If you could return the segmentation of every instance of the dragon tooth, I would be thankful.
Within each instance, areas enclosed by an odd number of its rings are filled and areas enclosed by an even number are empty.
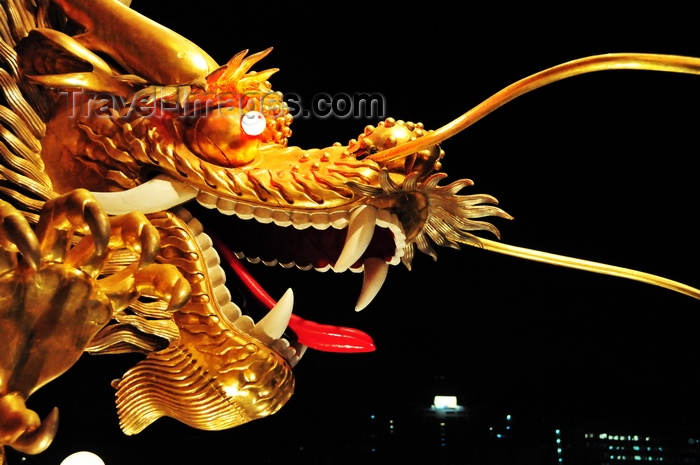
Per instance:
[[[346,240],[342,251],[333,268],[337,272],[344,272],[362,256],[372,239],[374,232],[375,224],[377,216],[377,210],[373,207],[366,204],[355,209],[352,213],[349,222]]]
[[[213,248],[206,249],[202,251],[202,257],[206,264],[209,269],[220,264],[220,258],[217,251]]]
[[[214,288],[214,296],[219,306],[224,306],[231,301],[231,296],[230,292],[226,286],[221,285]]]
[[[385,281],[388,272],[389,264],[382,259],[376,258],[370,258],[364,261],[364,267],[363,286],[359,297],[355,307],[355,311],[361,311],[369,305],[378,293]]]
[[[219,198],[216,202],[216,207],[219,212],[225,215],[230,216],[234,214],[235,212],[236,203],[231,200],[227,199]]]
[[[248,315],[242,315],[233,322],[233,325],[239,330],[246,333],[250,333],[254,328],[255,324],[252,318]]]
[[[267,224],[271,223],[273,220],[272,216],[273,212],[271,209],[263,207],[256,207],[254,210],[254,216],[256,220],[260,223]]]
[[[284,210],[274,210],[272,216],[274,223],[278,226],[284,227],[292,225],[292,221],[290,213]]]
[[[221,307],[222,314],[224,315],[229,322],[233,323],[237,321],[238,319],[242,317],[242,313],[240,307],[231,301]]]
[[[237,203],[235,206],[235,213],[237,217],[244,220],[248,220],[254,218],[254,207],[250,205],[242,203]]]
[[[199,191],[185,183],[175,180],[164,175],[160,175],[134,188],[119,192],[92,192],[95,198],[108,214],[115,215],[138,211],[144,213],[152,213],[169,209],[187,202],[196,196]]]
[[[319,230],[325,230],[331,227],[330,217],[327,212],[314,212],[310,214],[310,221],[313,228]]]
[[[289,323],[292,314],[293,306],[293,292],[289,288],[273,308],[268,313],[268,314],[259,321],[249,333],[262,341],[268,344],[282,336]]]
[[[302,230],[307,228],[311,226],[311,218],[309,213],[305,212],[292,212],[290,216],[291,218],[292,226],[296,229]]]

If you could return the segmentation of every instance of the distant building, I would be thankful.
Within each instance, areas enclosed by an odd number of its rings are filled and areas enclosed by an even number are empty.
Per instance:
[[[344,452],[343,457],[327,463],[357,463],[383,465],[404,464],[454,465],[611,465],[654,463],[669,465],[700,465],[700,438],[680,428],[652,424],[646,425],[538,418],[527,418],[500,412],[501,408],[490,408],[486,406],[462,406],[455,399],[443,405],[439,399],[430,407],[405,408],[387,405],[362,413],[364,417],[352,447]]]
[[[599,424],[576,424],[568,431],[562,430],[562,440],[563,448],[559,463],[567,464],[604,465],[633,464],[650,463],[681,465],[700,464],[700,438],[681,428],[660,425],[614,424],[597,423]]]

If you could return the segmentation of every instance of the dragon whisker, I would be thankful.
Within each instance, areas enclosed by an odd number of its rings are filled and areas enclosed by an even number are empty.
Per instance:
[[[479,247],[491,251],[528,260],[606,275],[628,279],[660,287],[689,296],[696,299],[700,300],[700,290],[679,282],[648,273],[621,267],[535,250],[511,245],[479,237],[480,245],[476,245],[472,242],[464,242],[465,244]]]
[[[427,132],[424,136],[391,148],[386,149],[367,157],[380,164],[386,164],[392,161],[403,158],[432,146],[437,145],[469,127],[476,122],[512,100],[529,92],[564,79],[593,72],[613,70],[641,70],[670,72],[700,75],[700,58],[671,55],[632,53],[617,53],[592,56],[564,63],[531,75],[504,88],[451,122],[434,131]]]

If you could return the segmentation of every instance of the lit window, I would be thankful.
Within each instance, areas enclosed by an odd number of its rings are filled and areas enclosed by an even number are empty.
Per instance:
[[[435,396],[434,401],[434,407],[437,409],[456,409],[458,405],[456,396]]]

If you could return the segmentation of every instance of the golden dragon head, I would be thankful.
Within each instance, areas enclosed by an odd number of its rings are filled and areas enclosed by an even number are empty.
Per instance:
[[[442,186],[441,160],[444,153],[421,124],[389,119],[365,128],[362,134],[343,145],[309,149],[288,146],[292,118],[281,93],[273,91],[267,79],[277,70],[251,71],[252,66],[268,54],[270,50],[247,56],[247,50],[238,54],[226,64],[183,84],[171,84],[179,79],[155,81],[164,72],[145,68],[141,77],[126,76],[128,63],[144,63],[145,57],[131,56],[114,44],[102,46],[96,30],[86,45],[98,50],[112,50],[126,69],[105,62],[76,39],[50,31],[33,31],[24,47],[23,56],[36,57],[56,48],[90,66],[78,87],[70,60],[51,60],[62,69],[37,69],[37,59],[23,63],[24,72],[37,82],[59,88],[60,112],[50,118],[42,148],[47,172],[59,193],[79,187],[91,189],[108,212],[114,214],[136,210],[147,213],[165,210],[195,198],[201,205],[248,222],[236,236],[242,242],[231,246],[240,258],[307,269],[365,272],[365,285],[356,308],[365,308],[379,290],[389,266],[403,262],[409,268],[416,249],[435,257],[431,243],[458,248],[458,243],[481,244],[471,231],[486,230],[498,236],[496,227],[479,219],[488,216],[510,218],[489,195],[460,195],[473,182],[464,179]],[[428,141],[416,150],[401,148],[424,139]],[[389,158],[383,156],[389,150],[400,150]],[[266,249],[257,249],[266,237]],[[210,60],[189,57],[197,62]]]
[[[412,262],[416,249],[435,258],[433,244],[456,248],[465,243],[536,260],[572,266],[566,258],[534,254],[474,236],[473,231],[487,231],[498,236],[498,229],[481,218],[490,216],[510,218],[490,195],[459,193],[473,184],[468,178],[441,185],[446,175],[440,171],[443,155],[439,144],[514,98],[555,81],[580,74],[609,69],[634,68],[696,73],[699,65],[692,59],[660,55],[624,54],[590,57],[554,67],[512,84],[444,127],[429,132],[420,124],[388,119],[366,129],[356,138],[324,148],[304,149],[288,145],[291,118],[281,93],[273,91],[267,79],[277,70],[250,71],[270,50],[248,56],[244,50],[222,67],[191,42],[113,1],[56,0],[68,15],[87,28],[87,32],[72,38],[52,31],[31,31],[39,37],[33,50],[24,49],[23,71],[36,82],[62,89],[61,98],[65,109],[49,121],[42,156],[47,162],[47,172],[59,193],[78,187],[90,188],[111,214],[137,210],[148,213],[165,210],[196,198],[200,205],[246,221],[234,238],[242,243],[232,246],[237,255],[253,261],[305,269],[365,271],[365,284],[356,308],[365,308],[379,289],[389,265]],[[48,51],[60,50],[61,60],[41,58]],[[94,52],[108,53],[113,61],[107,62]],[[138,41],[148,40],[149,48],[138,47]],[[117,29],[124,40],[113,42]],[[110,16],[99,24],[96,18]],[[586,264],[586,269],[603,272]]]

